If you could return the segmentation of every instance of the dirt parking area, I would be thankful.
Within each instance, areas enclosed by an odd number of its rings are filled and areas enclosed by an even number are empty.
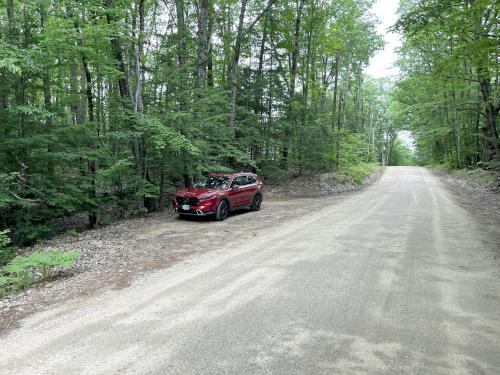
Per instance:
[[[108,226],[83,232],[75,236],[68,235],[41,242],[35,248],[39,251],[48,251],[55,250],[80,252],[82,256],[73,267],[57,278],[36,284],[22,292],[7,297],[0,301],[0,333],[4,333],[17,326],[20,319],[33,313],[43,310],[49,306],[60,304],[70,299],[88,295],[107,290],[126,287],[135,279],[147,273],[168,267],[176,262],[187,261],[193,255],[212,251],[256,238],[279,225],[283,225],[331,203],[346,198],[350,194],[334,197],[310,198],[288,198],[270,193],[259,212],[252,212],[245,210],[234,212],[227,220],[220,222],[207,218],[180,219],[170,211],[157,212],[142,218],[124,220]]]

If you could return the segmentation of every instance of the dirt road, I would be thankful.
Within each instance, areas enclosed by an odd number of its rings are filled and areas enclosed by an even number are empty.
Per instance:
[[[499,374],[500,367],[500,227],[484,225],[463,209],[437,178],[422,168],[388,168],[383,177],[369,189],[338,200],[325,200],[326,205],[311,202],[312,210],[282,222],[265,206],[261,212],[238,215],[223,223],[189,221],[185,228],[196,237],[196,226],[210,227],[211,236],[200,236],[195,242],[200,249],[206,245],[209,249],[172,266],[136,280],[130,287],[73,300],[27,318],[19,328],[0,338],[0,367],[2,374],[371,374]],[[234,225],[244,229],[246,214],[273,224],[256,232],[250,228],[240,240],[225,240]],[[149,228],[151,241],[170,229],[167,224]]]

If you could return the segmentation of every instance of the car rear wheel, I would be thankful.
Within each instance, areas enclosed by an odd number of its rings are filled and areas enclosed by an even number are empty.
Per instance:
[[[226,219],[229,213],[229,206],[227,202],[228,201],[222,200],[219,204],[217,208],[216,216],[216,220],[218,221],[222,221]]]
[[[252,211],[259,211],[261,207],[262,200],[262,196],[260,194],[256,194],[253,200],[251,208]]]

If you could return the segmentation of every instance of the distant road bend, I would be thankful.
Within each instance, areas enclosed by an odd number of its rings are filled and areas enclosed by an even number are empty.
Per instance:
[[[197,255],[166,269],[141,278],[130,287],[74,300],[27,318],[19,328],[0,338],[0,373],[6,374],[382,374],[500,374],[500,292],[499,231],[483,231],[479,222],[456,202],[454,196],[428,170],[412,167],[389,167],[380,180],[371,187],[283,224],[279,222],[253,239],[226,246],[222,237],[219,250]],[[265,201],[262,211],[247,215],[263,215],[266,211]]]

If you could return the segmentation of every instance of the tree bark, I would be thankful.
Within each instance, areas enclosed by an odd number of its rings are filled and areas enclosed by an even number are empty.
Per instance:
[[[263,132],[263,114],[264,110],[263,105],[263,88],[264,84],[263,79],[263,67],[265,51],[265,47],[267,39],[268,34],[268,30],[269,12],[265,15],[261,40],[260,45],[258,63],[258,67],[255,80],[256,90],[255,88],[254,107],[254,114],[259,115],[260,121],[260,129],[261,135]],[[252,158],[257,159],[262,153],[262,146],[259,142],[255,142],[252,146]]]
[[[14,2],[13,0],[7,0],[7,10],[8,26],[8,30],[9,42],[13,45],[17,44],[16,43],[16,36],[15,23]]]
[[[496,119],[497,115],[500,110],[500,106],[495,106],[491,93],[491,82],[489,78],[484,76],[483,70],[479,68],[477,72],[485,110],[485,124],[483,128],[484,134],[487,140],[486,145],[494,150],[496,160],[500,162],[500,148],[499,135],[496,126]],[[485,160],[483,161],[487,162],[490,160]]]
[[[213,49],[212,38],[214,22],[213,11],[213,3],[209,4],[208,18],[208,22],[207,43],[208,47],[207,66],[207,86],[213,88],[214,86],[213,63]]]
[[[262,80],[263,70],[263,63],[265,51],[265,46],[267,38],[267,28],[269,17],[269,13],[267,13],[264,20],[262,36],[260,45],[258,62],[258,67],[256,77],[256,85],[257,87],[255,95],[254,112],[256,114],[262,114],[262,107],[261,103],[262,99],[263,84]]]
[[[177,25],[178,43],[177,45],[178,61],[181,72],[181,74],[184,74],[183,70],[186,64],[187,59],[186,42],[186,31],[184,11],[184,0],[175,0],[177,20]]]
[[[121,74],[118,79],[118,83],[120,95],[124,108],[128,109],[132,109],[133,99],[130,94],[129,84],[127,72],[124,61],[122,49],[119,41],[117,35],[111,35],[110,41],[112,49],[112,53],[115,60],[115,67]],[[106,13],[106,18],[108,25],[111,25],[114,21],[113,17],[110,11],[113,5],[112,0],[106,0],[106,7],[108,10]]]
[[[335,69],[334,84],[334,88],[332,110],[332,130],[335,130],[336,116],[337,103],[338,87],[339,66],[340,61],[340,57],[338,53],[337,54],[335,60]]]
[[[297,70],[299,51],[299,45],[300,27],[302,18],[302,14],[304,6],[304,0],[300,0],[297,4],[293,43],[293,47],[290,62],[290,72],[289,95],[288,122],[287,127],[284,132],[284,138],[282,154],[282,165],[286,170],[288,167],[288,162],[289,150],[295,119],[293,104],[295,97],[296,76]]]
[[[177,30],[178,38],[177,49],[179,69],[179,90],[178,94],[179,100],[179,109],[184,112],[187,108],[187,91],[188,87],[187,80],[187,60],[188,54],[186,44],[187,32],[186,28],[185,19],[184,0],[176,0],[175,3],[176,7],[177,23]]]
[[[208,14],[209,0],[199,0],[198,19],[198,41],[197,56],[198,60],[197,67],[197,78],[198,88],[201,92],[199,94],[201,98],[203,92],[205,88],[206,80],[206,74],[208,54],[207,38],[208,30],[207,24],[208,20]]]
[[[84,53],[81,58],[81,59],[86,81],[86,91],[89,123],[94,125],[94,99],[92,89],[92,78],[91,73],[88,66],[88,62]],[[90,157],[87,163],[89,171],[91,175],[91,188],[89,194],[90,200],[95,200],[97,195],[96,191],[96,187],[95,176],[97,163],[95,157]],[[97,211],[89,212],[88,219],[90,228],[94,228],[97,223]],[[95,149],[95,141],[93,147]]]
[[[137,41],[135,49],[136,60],[135,62],[136,88],[134,96],[134,112],[139,113],[143,113],[142,87],[142,73],[141,75],[142,67],[143,41],[144,27],[144,0],[139,0],[138,6],[139,20],[139,28],[137,37]]]
[[[230,127],[234,127],[235,123],[236,113],[237,85],[237,77],[239,61],[243,36],[244,19],[246,11],[248,0],[242,0],[237,31],[236,41],[235,42],[233,55],[231,63],[230,78],[230,89],[231,93],[230,102],[230,117],[229,121]]]

